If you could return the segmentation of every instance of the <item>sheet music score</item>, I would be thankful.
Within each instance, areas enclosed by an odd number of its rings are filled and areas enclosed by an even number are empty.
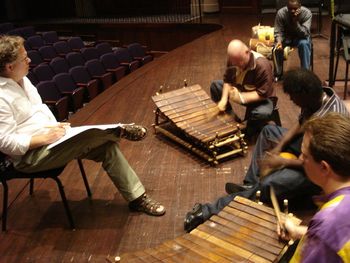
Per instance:
[[[71,138],[87,130],[92,129],[99,129],[103,130],[116,128],[121,126],[124,124],[119,123],[118,124],[114,124],[94,125],[89,125],[74,127],[68,127],[66,130],[66,134],[61,138],[57,141],[48,145],[47,149],[50,149]]]

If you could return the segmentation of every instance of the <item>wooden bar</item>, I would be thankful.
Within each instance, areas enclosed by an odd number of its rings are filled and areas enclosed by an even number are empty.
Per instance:
[[[209,161],[213,164],[217,164],[219,160],[239,154],[245,155],[247,148],[244,140],[244,136],[237,127],[234,116],[224,112],[219,112],[216,103],[213,102],[204,90],[198,85],[195,85],[178,89],[154,96],[152,98],[157,107],[156,113],[156,118],[155,129],[160,131],[166,136],[175,141],[179,142],[188,149],[193,149],[187,145],[192,145],[198,155],[198,150],[203,153],[201,156],[210,156],[205,160]]]
[[[162,244],[154,248],[147,249],[141,252],[129,253],[122,257],[122,259],[131,259],[150,260],[149,262],[158,262],[153,260],[159,260],[159,262],[258,262],[259,263],[276,262],[286,250],[288,246],[286,242],[282,242],[279,238],[276,231],[276,218],[273,214],[272,208],[259,205],[245,198],[239,197],[233,201],[218,214],[213,216],[207,221],[190,232],[174,239],[166,241]]]

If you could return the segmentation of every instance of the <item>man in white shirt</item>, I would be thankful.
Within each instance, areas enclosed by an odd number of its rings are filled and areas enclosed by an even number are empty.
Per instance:
[[[89,130],[67,140],[53,148],[47,149],[48,145],[58,140],[66,134],[66,128],[71,124],[57,122],[50,110],[42,101],[36,89],[26,76],[28,72],[30,60],[23,45],[23,38],[15,36],[0,36],[0,151],[11,157],[15,168],[20,171],[30,173],[47,170],[64,166],[70,161],[76,158],[93,160],[97,162],[102,162],[102,166],[125,199],[129,202],[129,208],[133,211],[144,212],[151,215],[160,216],[165,213],[165,207],[145,194],[145,189],[138,177],[126,160],[120,150],[118,144],[121,137],[131,140],[140,140],[144,138],[147,131],[144,127],[136,125],[127,125],[111,130],[99,130],[95,129]]]

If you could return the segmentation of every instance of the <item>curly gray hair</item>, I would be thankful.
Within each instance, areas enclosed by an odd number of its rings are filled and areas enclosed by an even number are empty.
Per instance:
[[[19,51],[19,49],[23,46],[24,42],[23,38],[19,36],[13,36],[3,35],[1,36],[0,37],[0,73],[2,73],[5,69],[6,64],[14,62],[18,57]]]

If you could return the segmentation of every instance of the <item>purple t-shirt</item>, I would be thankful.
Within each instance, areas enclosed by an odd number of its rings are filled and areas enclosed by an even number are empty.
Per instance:
[[[350,187],[346,187],[336,191],[329,195],[315,198],[318,203],[323,203],[320,209],[310,221],[306,235],[301,240],[293,257],[290,262],[324,263],[337,262],[348,262],[350,255]]]

